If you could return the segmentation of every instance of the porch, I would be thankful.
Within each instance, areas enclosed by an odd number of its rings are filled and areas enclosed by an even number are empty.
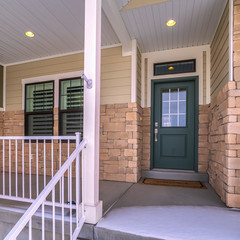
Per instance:
[[[240,30],[240,2],[236,0],[101,0],[72,0],[50,1],[13,0],[0,2],[1,37],[0,42],[0,180],[0,196],[3,216],[12,224],[13,229],[2,227],[9,232],[5,240],[14,240],[18,238],[65,239],[76,239],[83,226],[82,235],[90,238],[128,238],[177,238],[176,234],[186,239],[195,232],[199,232],[198,225],[211,226],[214,231],[207,231],[205,238],[238,237],[235,222],[239,224],[238,211],[224,207],[240,208]],[[169,179],[169,173],[176,179],[183,177],[181,171],[190,173],[192,181],[197,175],[206,183],[207,189],[188,189],[142,185],[138,183],[142,177],[154,175],[162,179]],[[185,229],[189,224],[194,230],[183,234],[181,228]],[[223,218],[228,218],[230,224],[223,230]],[[206,221],[199,222],[196,216]],[[213,217],[208,219],[209,211]],[[174,230],[171,224],[175,221]]]

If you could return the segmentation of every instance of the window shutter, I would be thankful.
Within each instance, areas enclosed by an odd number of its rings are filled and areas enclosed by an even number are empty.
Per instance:
[[[53,82],[47,83],[41,83],[31,84],[26,86],[26,96],[31,96],[28,98],[26,97],[26,108],[27,110],[25,118],[25,134],[29,136],[49,136],[53,135],[53,107],[54,101]]]
[[[65,93],[61,95],[61,99],[62,103],[61,106],[65,106],[60,108],[60,134],[63,135],[73,135],[76,133],[74,132],[79,132],[83,133],[83,107],[84,89],[83,82],[81,78],[77,79],[75,79],[61,80],[61,85],[66,84],[69,86],[65,88],[64,92]],[[76,81],[75,82],[75,84],[72,84],[72,81]],[[76,84],[76,83],[78,80],[78,84]]]

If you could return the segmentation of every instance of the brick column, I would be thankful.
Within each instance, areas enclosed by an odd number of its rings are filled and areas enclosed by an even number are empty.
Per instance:
[[[100,139],[100,179],[109,180],[133,182],[137,182],[141,175],[142,142],[142,108],[136,103],[128,103],[124,104],[117,104],[101,105],[101,116]]]

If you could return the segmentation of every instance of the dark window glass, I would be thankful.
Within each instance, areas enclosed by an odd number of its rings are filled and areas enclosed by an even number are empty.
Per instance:
[[[72,79],[65,79],[60,81],[60,97],[59,120],[59,134],[64,136],[69,135],[75,135],[75,132],[79,132],[83,133],[83,115],[84,93],[84,83],[82,78],[76,78]]]
[[[54,100],[53,81],[49,82],[39,83],[33,84],[29,84],[25,86],[25,136],[49,136],[53,135],[53,106]]]
[[[176,74],[182,73],[195,72],[196,70],[196,61],[194,60],[185,60],[187,61],[171,62],[154,64],[154,74],[155,76],[159,75]]]

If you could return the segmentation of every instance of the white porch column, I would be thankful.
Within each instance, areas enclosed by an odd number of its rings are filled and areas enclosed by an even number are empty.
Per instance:
[[[85,153],[85,162],[84,171],[85,175],[84,184],[84,199],[86,215],[86,222],[94,224],[102,217],[102,203],[99,199],[99,138],[100,116],[100,85],[101,51],[101,0],[85,0],[85,38],[84,61],[84,73],[88,79],[92,79],[92,88],[88,89],[85,82],[84,95],[84,136],[87,140],[87,147]]]

